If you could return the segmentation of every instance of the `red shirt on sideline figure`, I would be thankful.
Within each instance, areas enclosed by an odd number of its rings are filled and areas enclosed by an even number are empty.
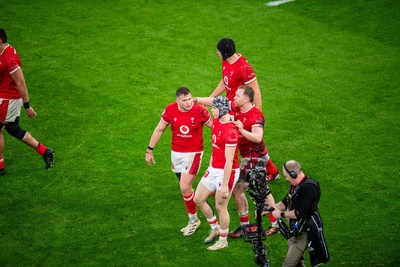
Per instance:
[[[15,49],[11,45],[7,45],[3,51],[0,51],[0,98],[7,99],[17,99],[21,98],[17,85],[11,75],[22,67],[21,61]]]

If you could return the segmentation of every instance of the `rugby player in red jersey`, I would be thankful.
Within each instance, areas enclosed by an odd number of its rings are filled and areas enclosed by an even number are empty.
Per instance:
[[[180,230],[186,236],[192,235],[200,225],[200,221],[197,216],[197,209],[194,200],[194,192],[192,186],[201,164],[203,153],[203,126],[206,125],[211,128],[212,124],[211,116],[206,108],[193,102],[192,96],[188,88],[182,87],[176,91],[176,101],[168,105],[163,112],[161,118],[152,135],[146,153],[146,161],[149,166],[155,163],[153,150],[159,141],[166,128],[170,125],[172,134],[171,153],[172,170],[179,179],[181,192],[189,219],[188,225]]]
[[[248,62],[241,54],[236,52],[235,42],[229,38],[222,38],[217,45],[217,53],[222,62],[222,79],[210,97],[214,97],[221,94],[225,91],[229,101],[233,102],[238,88],[242,85],[248,85],[254,90],[254,105],[260,110],[262,110],[262,104],[261,91],[254,70]],[[279,179],[280,174],[274,165],[271,165],[271,161],[267,161],[267,166],[268,176],[270,180]]]
[[[268,174],[269,181],[279,179],[280,175],[278,170],[270,158],[263,138],[265,120],[261,111],[253,105],[254,93],[251,87],[244,85],[240,85],[237,91],[233,102],[230,102],[230,110],[233,114],[235,123],[238,128],[241,135],[239,142],[239,150],[242,158],[240,166],[241,170],[241,176],[233,191],[233,195],[240,219],[240,226],[228,235],[235,238],[243,236],[243,230],[242,226],[250,223],[248,211],[248,202],[244,193],[247,188],[244,175],[246,170],[249,168],[250,152],[251,151],[251,156],[256,165],[266,169]],[[271,235],[278,232],[278,228],[276,220],[270,213],[269,215],[272,226],[267,230],[266,235]],[[213,98],[209,97],[207,98],[194,98],[194,101],[206,105],[211,105]],[[272,207],[275,203],[272,194],[269,194],[266,200],[267,206]]]
[[[260,110],[253,105],[254,92],[250,86],[243,85],[238,88],[233,102],[231,102],[231,109],[235,115],[235,123],[241,135],[239,142],[239,149],[241,156],[241,178],[235,187],[233,194],[240,219],[241,226],[228,235],[235,238],[243,236],[243,230],[242,225],[249,224],[248,209],[248,202],[244,194],[247,188],[246,182],[244,177],[245,173],[250,167],[250,162],[260,168],[267,170],[268,175],[270,171],[274,174],[279,173],[278,170],[271,160],[264,140],[264,125],[265,121],[264,116]],[[266,232],[266,235],[269,236],[278,232],[277,220],[269,213],[270,221],[272,225]],[[266,200],[266,208],[275,206],[275,201],[271,193],[269,193]],[[270,165],[270,169],[266,168]]]
[[[237,90],[240,85],[248,85],[252,87],[255,93],[254,102],[255,106],[261,110],[262,108],[261,93],[255,73],[253,69],[246,59],[240,53],[236,53],[235,43],[232,39],[228,38],[223,38],[218,42],[217,47],[217,53],[222,62],[222,78],[217,87],[214,91],[209,97],[214,97],[219,95],[226,91],[226,97],[230,100],[228,101],[233,101]]]
[[[228,205],[232,191],[238,178],[240,173],[238,159],[238,143],[239,133],[229,114],[229,102],[227,98],[222,96],[216,96],[212,102],[212,113],[214,118],[212,129],[212,153],[209,167],[204,174],[196,190],[195,201],[211,226],[211,230],[208,237],[204,241],[205,244],[212,242],[219,234],[219,240],[214,244],[206,248],[209,250],[218,250],[228,247],[227,236],[229,232],[229,228],[230,218],[228,210]],[[218,225],[218,220],[214,214],[212,209],[207,203],[207,198],[215,192],[215,203],[220,223]]]
[[[37,153],[41,155],[45,162],[45,167],[48,168],[52,167],[54,160],[54,150],[40,143],[28,132],[20,127],[19,121],[20,117],[21,107],[23,104],[26,114],[30,118],[36,118],[36,113],[29,103],[29,95],[22,69],[21,61],[16,51],[8,42],[6,33],[4,29],[0,28],[0,175],[5,175],[4,160],[4,139],[3,132],[5,130],[12,136],[23,142],[36,150]]]

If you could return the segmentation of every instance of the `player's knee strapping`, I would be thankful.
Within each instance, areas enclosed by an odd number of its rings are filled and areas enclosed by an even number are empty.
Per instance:
[[[20,140],[22,140],[24,137],[26,133],[26,131],[22,129],[21,128],[19,124],[19,117],[17,117],[15,121],[6,125],[6,131],[12,136]]]

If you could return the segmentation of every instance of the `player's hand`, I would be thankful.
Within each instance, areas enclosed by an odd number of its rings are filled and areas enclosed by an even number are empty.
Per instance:
[[[230,193],[229,190],[228,186],[226,185],[222,185],[221,188],[221,195],[222,199],[226,199],[228,198]]]
[[[234,122],[235,126],[237,127],[239,131],[243,130],[243,123],[239,120],[235,121]]]
[[[273,217],[277,219],[280,218],[280,215],[282,211],[277,209],[275,209],[272,211],[272,215],[275,216]]]
[[[34,118],[36,117],[36,113],[32,107],[29,107],[29,108],[25,110],[28,117],[30,118]]]
[[[146,162],[149,166],[153,166],[151,165],[156,163],[154,159],[153,153],[147,153],[146,151]]]

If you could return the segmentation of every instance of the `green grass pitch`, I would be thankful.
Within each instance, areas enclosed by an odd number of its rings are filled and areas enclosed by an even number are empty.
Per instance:
[[[6,29],[10,42],[20,54],[33,108],[39,113],[34,121],[22,114],[21,125],[40,141],[56,150],[55,167],[47,171],[41,158],[28,147],[6,134],[5,162],[7,174],[0,178],[0,266],[254,266],[252,246],[242,240],[230,240],[228,249],[211,253],[202,242],[210,228],[201,214],[202,225],[193,236],[185,237],[178,230],[186,224],[187,219],[177,180],[170,170],[170,134],[168,129],[154,151],[157,164],[150,168],[145,163],[145,149],[165,105],[173,101],[177,87],[187,86],[195,96],[207,96],[215,89],[221,77],[221,64],[216,54],[216,43],[223,37],[234,38],[238,52],[243,54],[254,68],[262,91],[263,109],[266,118],[265,139],[272,159],[279,169],[286,160],[295,159],[302,163],[306,173],[320,182],[322,191],[320,207],[331,257],[328,266],[396,266],[400,260],[399,220],[400,138],[400,29],[400,4],[394,0],[359,0],[353,1],[299,0],[272,7],[265,5],[266,1],[178,1],[114,0],[0,1],[0,26]],[[280,234],[266,239],[267,254],[272,266],[281,266],[288,245]],[[282,179],[270,186],[278,202],[286,192],[289,183]],[[210,130],[206,128],[204,160],[196,185],[207,166],[210,155]],[[233,200],[230,204],[231,230],[239,224]],[[254,223],[254,207],[251,203],[251,219]]]

